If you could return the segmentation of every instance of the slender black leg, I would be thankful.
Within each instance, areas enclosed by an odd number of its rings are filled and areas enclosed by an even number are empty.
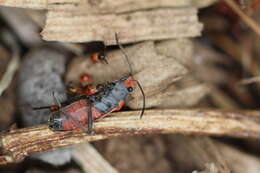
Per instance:
[[[88,108],[88,128],[87,133],[90,134],[92,133],[93,121],[92,113],[91,104],[90,104]]]

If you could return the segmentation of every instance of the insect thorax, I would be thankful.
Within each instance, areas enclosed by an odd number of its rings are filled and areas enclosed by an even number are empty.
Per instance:
[[[128,96],[128,91],[124,84],[122,80],[118,80],[120,81],[116,81],[112,87],[106,90],[100,99],[101,100],[95,100],[93,103],[94,107],[98,110],[103,113],[107,113],[108,112],[112,109],[118,106],[118,103],[122,100],[126,100]]]

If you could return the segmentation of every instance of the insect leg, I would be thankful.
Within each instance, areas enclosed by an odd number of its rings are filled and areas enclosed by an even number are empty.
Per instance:
[[[33,110],[37,110],[46,109],[50,109],[52,107],[50,106],[44,106],[40,107],[32,107]]]
[[[124,56],[128,64],[130,71],[130,75],[133,76],[133,72],[132,67],[130,63],[129,59],[121,43],[119,43],[119,41],[117,33],[115,33],[115,36],[116,42]]]
[[[60,107],[59,105],[52,105],[50,106],[36,107],[31,108],[34,110],[37,110],[48,109],[52,112],[57,111],[61,108]]]
[[[90,134],[92,133],[93,121],[92,113],[91,104],[89,104],[88,111],[88,128],[87,133]]]
[[[132,75],[133,71],[131,65],[129,61],[129,59],[125,51],[124,50],[123,46],[119,43],[119,41],[117,33],[115,33],[115,36],[117,44],[121,50],[123,54],[126,59],[127,62],[129,66],[130,71],[130,75],[133,76],[133,73]],[[145,94],[142,88],[140,83],[138,83],[140,82],[136,80],[136,81],[141,92],[143,97],[143,106],[142,111],[140,115],[140,119],[141,119],[144,113],[145,109],[145,103],[146,105],[145,101],[146,103],[145,98]]]

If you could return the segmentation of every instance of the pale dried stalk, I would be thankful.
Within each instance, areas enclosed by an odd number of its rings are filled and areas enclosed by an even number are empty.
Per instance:
[[[0,5],[4,6],[15,7],[27,8],[38,9],[45,9],[47,6],[47,0],[0,0]]]
[[[6,44],[11,48],[12,54],[12,58],[9,63],[5,73],[0,81],[0,97],[2,94],[8,87],[11,83],[14,77],[15,73],[18,69],[20,65],[20,49],[17,44],[15,39],[11,34],[10,32],[5,30],[6,31],[2,31],[2,37]]]
[[[160,40],[174,38],[199,36],[201,34],[202,24],[198,22],[197,10],[193,8],[180,8],[176,9],[157,9],[146,11],[142,11],[120,14],[89,15],[87,12],[76,12],[48,11],[46,25],[42,33],[43,39],[50,41],[75,42],[103,41],[107,45],[116,44],[114,33],[118,33],[121,43],[131,43],[146,40]]]
[[[243,173],[247,172],[254,173],[258,173],[260,169],[260,161],[259,157],[258,157],[253,154],[251,154],[247,153],[235,148],[235,147],[230,146],[223,143],[220,143],[216,141],[214,141],[215,145],[217,145],[218,148],[225,159],[231,171],[237,173]]]
[[[170,109],[168,110],[147,110],[143,118],[139,120],[139,116],[140,111],[134,111],[114,113],[112,117],[102,119],[94,124],[95,133],[91,135],[88,135],[80,130],[61,132],[55,132],[50,130],[47,125],[44,125],[28,128],[13,130],[1,136],[1,144],[4,155],[0,157],[0,164],[5,164],[9,162],[13,162],[18,161],[31,154],[56,148],[89,141],[94,141],[111,138],[125,136],[145,134],[160,134],[171,133],[194,134],[198,134],[222,136],[226,136],[246,138],[251,138],[260,139],[260,112],[258,111],[237,112],[204,110],[176,110]]]
[[[251,28],[259,37],[260,35],[260,27],[258,23],[250,17],[244,13],[236,3],[234,0],[224,0],[237,15]]]
[[[14,55],[11,60],[3,77],[0,81],[0,97],[2,94],[8,87],[11,83],[14,77],[15,72],[16,72],[20,64],[20,59],[19,55]]]
[[[118,171],[109,164],[103,157],[92,145],[88,143],[83,143],[85,144],[81,144],[74,149],[73,156],[74,160],[82,167],[85,173],[105,173],[103,172],[110,173],[118,173]]]
[[[253,76],[255,77],[245,78],[247,79],[242,79],[239,83],[242,85],[246,85],[258,82],[260,81],[260,76]]]
[[[217,143],[215,143],[215,141],[207,137],[204,137],[200,138],[195,138],[195,140],[190,142],[193,146],[197,151],[198,156],[200,155],[198,154],[204,155],[204,159],[203,156],[197,158],[202,160],[204,163],[209,162],[213,162],[215,165],[217,170],[219,170],[218,173],[230,173],[230,169],[227,164],[225,157],[220,151],[218,147],[217,148]]]
[[[230,38],[226,37],[224,34],[218,33],[213,33],[215,34],[210,34],[210,38],[211,37],[213,42],[220,48],[226,52],[227,52],[227,54],[231,55],[230,57],[235,59],[236,60],[240,62],[242,62],[243,57],[241,53],[242,47],[239,43],[234,41]],[[256,76],[260,73],[260,67],[257,63],[254,67],[255,68],[248,68],[249,72]]]
[[[187,153],[191,153],[190,157],[178,164],[184,163],[188,165],[194,165],[199,168],[200,171],[205,163],[214,163],[219,173],[235,172],[236,173],[258,173],[260,169],[260,159],[252,154],[249,154],[240,150],[235,147],[219,142],[208,137],[198,136],[194,137],[188,136],[179,136],[175,135],[169,137],[170,143],[173,149],[171,151],[171,155],[174,155],[174,159],[181,161],[183,156]]]
[[[175,161],[177,165],[184,165],[182,164],[189,165],[190,165],[190,167],[198,168],[196,169],[200,170],[204,169],[205,165],[205,163],[214,163],[215,166],[218,171],[219,169],[218,173],[229,173],[230,171],[226,161],[226,158],[218,147],[216,142],[210,138],[209,137],[201,136],[194,136],[174,135],[170,135],[172,136],[167,136],[167,141],[171,147],[170,153],[169,153],[173,158]],[[191,154],[184,160],[182,159],[184,155],[188,155],[186,154]]]

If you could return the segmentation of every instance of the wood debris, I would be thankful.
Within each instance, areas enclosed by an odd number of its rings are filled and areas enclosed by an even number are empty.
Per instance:
[[[172,38],[191,37],[199,36],[202,29],[202,24],[198,22],[197,14],[197,10],[193,8],[181,8],[179,9],[157,9],[145,11],[138,11],[129,13],[117,14],[91,15],[84,11],[78,11],[73,13],[61,11],[48,11],[46,25],[42,33],[43,39],[50,41],[75,42],[103,41],[107,45],[116,44],[114,36],[117,32],[121,43],[130,43],[148,40],[159,40]],[[173,27],[169,27],[170,24]]]
[[[87,11],[94,12],[104,12],[106,13],[111,12],[115,12],[115,10],[120,10],[117,12],[127,11],[131,11],[139,9],[145,9],[149,8],[172,7],[178,7],[189,6],[202,7],[209,6],[217,0],[202,0],[198,1],[188,0],[173,1],[165,0],[161,1],[151,0],[153,1],[141,0],[137,1],[131,0],[121,0],[119,4],[112,0],[95,1],[91,0],[90,1],[76,0],[50,0],[52,1],[46,0],[1,0],[0,5],[14,7],[29,8],[36,9],[40,9],[63,10],[74,10],[78,8],[81,8]]]

